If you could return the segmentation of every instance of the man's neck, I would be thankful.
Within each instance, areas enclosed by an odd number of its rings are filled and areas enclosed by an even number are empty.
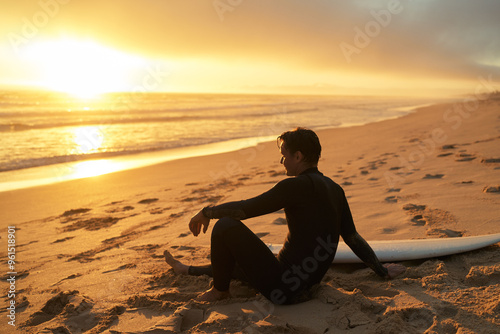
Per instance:
[[[303,173],[309,169],[313,168],[317,168],[317,164],[313,164],[315,165],[305,165],[301,168],[298,171],[297,176]]]

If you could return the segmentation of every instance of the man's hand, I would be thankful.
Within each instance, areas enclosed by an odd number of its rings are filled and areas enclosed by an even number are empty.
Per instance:
[[[388,263],[390,264],[386,264],[382,265],[388,270],[388,277],[392,279],[406,271],[406,267],[400,264]]]
[[[203,215],[202,211],[200,211],[190,220],[189,224],[189,228],[191,232],[192,232],[194,236],[198,236],[201,230],[201,229],[203,225],[203,233],[207,233],[206,232],[208,228],[210,219],[206,217]]]

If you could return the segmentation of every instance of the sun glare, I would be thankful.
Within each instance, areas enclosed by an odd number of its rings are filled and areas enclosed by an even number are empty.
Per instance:
[[[76,152],[80,154],[85,154],[95,152],[101,147],[104,141],[103,135],[101,131],[98,127],[94,126],[90,126],[86,127],[79,127],[74,130],[74,141]]]
[[[91,98],[103,93],[119,91],[126,91],[132,88],[132,79],[135,73],[145,66],[145,60],[139,57],[130,55],[107,47],[93,41],[85,40],[62,39],[51,41],[43,41],[34,43],[24,50],[24,55],[39,68],[42,76],[39,84],[45,88],[68,93],[81,98]]]
[[[106,174],[114,172],[120,170],[120,165],[114,163],[110,160],[91,160],[89,161],[85,161],[77,163],[74,167],[74,173],[70,176],[73,178],[81,178],[92,177]]]

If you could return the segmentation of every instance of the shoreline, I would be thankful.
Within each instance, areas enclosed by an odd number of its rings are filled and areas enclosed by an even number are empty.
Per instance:
[[[206,144],[151,151],[126,154],[100,158],[93,158],[12,170],[0,172],[0,192],[24,189],[102,175],[134,169],[141,168],[174,160],[232,152],[255,146],[261,143],[273,141],[279,134],[273,136],[261,136],[233,139]],[[313,129],[317,131],[330,130],[340,128],[347,128],[366,125],[400,118],[416,112],[420,109],[434,105],[431,103],[410,106],[393,108],[390,109],[404,111],[408,114],[387,118],[369,123],[353,123],[320,127]]]
[[[0,192],[16,190],[48,185],[85,178],[92,177],[146,167],[171,161],[237,151],[246,148],[252,147],[264,142],[271,141],[271,136],[263,137],[255,137],[235,139],[207,144],[183,147],[147,152],[143,152],[132,154],[125,154],[107,158],[81,160],[64,163],[54,164],[1,172],[0,175]],[[49,177],[45,175],[56,175]]]

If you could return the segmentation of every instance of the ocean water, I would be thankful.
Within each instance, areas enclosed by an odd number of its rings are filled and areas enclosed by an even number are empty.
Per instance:
[[[61,166],[84,161],[132,157],[138,154],[154,153],[158,161],[173,159],[180,150],[187,152],[179,157],[195,154],[193,148],[206,146],[205,155],[219,143],[234,143],[234,149],[246,146],[277,136],[284,131],[300,126],[315,129],[358,125],[401,116],[411,112],[415,106],[436,102],[432,99],[331,96],[238,95],[144,93],[122,93],[108,94],[92,99],[79,99],[59,93],[22,91],[0,91],[0,185],[22,179],[40,178],[45,174],[33,173],[38,168],[49,166]]]

